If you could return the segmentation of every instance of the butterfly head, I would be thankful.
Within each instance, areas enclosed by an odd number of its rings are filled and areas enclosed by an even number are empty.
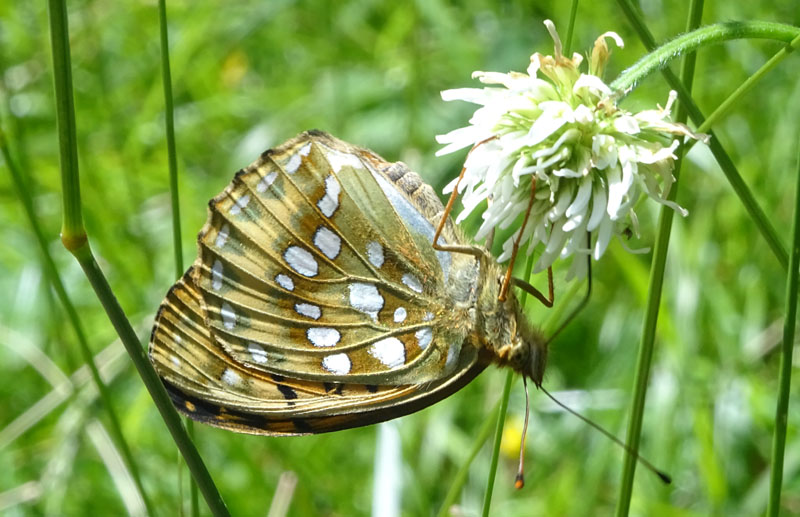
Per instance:
[[[511,351],[512,357],[511,366],[519,372],[532,380],[537,387],[541,386],[546,365],[548,352],[547,341],[541,331],[530,324],[526,316],[519,309],[516,313],[517,332],[514,340],[512,340]]]
[[[498,275],[499,279],[496,288],[492,283],[490,288],[483,290],[479,304],[483,307],[480,312],[483,316],[482,322],[485,345],[493,353],[495,362],[502,366],[508,366],[529,379],[538,387],[542,382],[548,356],[547,340],[542,332],[529,322],[522,308],[512,292],[503,302],[497,299],[502,278]]]

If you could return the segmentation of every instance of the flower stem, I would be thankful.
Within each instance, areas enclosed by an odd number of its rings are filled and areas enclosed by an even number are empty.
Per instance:
[[[800,34],[800,28],[785,24],[771,22],[755,21],[740,22],[736,21],[713,24],[680,35],[652,51],[622,73],[610,86],[614,90],[625,94],[644,78],[656,71],[664,68],[673,59],[681,55],[690,53],[706,46],[736,39],[771,39],[789,43]]]
[[[631,403],[631,413],[628,425],[626,441],[630,451],[625,457],[616,512],[617,517],[626,517],[629,512],[638,453],[644,414],[644,406],[655,344],[655,337],[663,287],[664,274],[674,212],[671,208],[663,206],[660,213],[651,267],[647,303],[634,383],[634,391]],[[696,58],[696,53],[690,53],[682,60],[681,81],[690,95],[693,80]],[[690,29],[699,25],[702,16],[703,0],[693,0],[690,6],[688,25]],[[684,149],[680,147],[673,174],[674,181],[667,198],[674,202],[677,193]],[[677,116],[678,122],[685,122],[688,110],[682,101]]]
[[[495,405],[484,422],[473,442],[473,445],[469,453],[457,472],[441,506],[438,517],[448,517],[450,514],[449,509],[454,503],[467,479],[467,475],[470,467],[474,459],[483,447],[491,432],[493,425],[491,425],[497,421],[491,417],[496,415],[502,402],[502,398]]]
[[[111,433],[141,497],[148,514],[154,515],[154,509],[142,483],[139,468],[133,457],[130,446],[126,440],[109,391],[101,376],[96,364],[78,313],[67,292],[50,250],[49,244],[35,211],[31,195],[27,188],[21,171],[12,157],[2,128],[0,125],[0,151],[11,174],[12,180],[42,254],[43,268],[66,314],[67,318],[75,333],[83,359],[89,370],[109,420]]]
[[[775,426],[772,449],[772,462],[770,480],[770,491],[767,512],[767,516],[778,516],[780,512],[780,501],[788,417],[788,408],[791,384],[792,357],[796,323],[800,259],[800,154],[798,160],[798,169],[796,173],[796,188],[794,214],[792,226],[792,249],[787,277],[784,326],[779,375],[779,390],[776,408]]]
[[[229,514],[197,450],[191,441],[160,380],[148,360],[135,333],[92,254],[82,222],[75,119],[72,87],[67,14],[65,0],[49,0],[49,13],[53,53],[53,63],[63,191],[63,208],[62,241],[67,249],[76,257],[122,341],[138,372],[161,414],[214,516],[225,516]]]
[[[482,513],[482,517],[488,517],[490,509],[499,458],[499,453],[510,394],[511,387],[513,383],[515,372],[509,368],[506,376],[500,407],[497,416],[490,468],[489,476],[483,502]]]

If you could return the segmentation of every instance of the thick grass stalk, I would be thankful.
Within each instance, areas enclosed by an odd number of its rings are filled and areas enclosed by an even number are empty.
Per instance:
[[[643,44],[651,53],[640,61],[641,65],[632,67],[621,74],[611,85],[620,88],[626,84],[633,84],[642,79],[646,74],[659,69],[670,87],[677,91],[680,102],[687,108],[689,118],[704,132],[711,136],[709,147],[720,167],[754,223],[780,264],[785,270],[788,266],[788,253],[777,232],[758,203],[715,134],[704,125],[705,118],[680,80],[666,65],[670,59],[690,50],[692,46],[685,46],[679,49],[673,47],[662,55],[652,51],[656,48],[655,40],[637,10],[631,5],[629,0],[617,0],[618,5],[633,27]],[[737,32],[728,31],[726,39],[737,37],[748,37],[769,38],[795,45],[796,38],[800,35],[800,29],[788,25],[759,22],[737,22]],[[658,66],[654,66],[658,61],[658,56],[665,61]]]
[[[67,292],[49,248],[49,244],[35,211],[31,194],[28,190],[22,174],[11,154],[1,125],[0,128],[0,151],[10,172],[17,195],[22,204],[42,254],[43,268],[66,314],[67,318],[75,333],[84,362],[88,367],[109,420],[110,428],[114,443],[119,449],[122,457],[140,494],[148,514],[153,515],[153,507],[142,483],[139,469],[123,432],[108,389],[101,376],[96,364],[78,313]]]
[[[121,340],[169,430],[193,477],[214,516],[228,516],[229,514],[215,485],[198,452],[183,426],[181,418],[175,409],[164,387],[146,356],[136,335],[94,257],[87,242],[76,250],[70,250],[77,259]]]
[[[62,191],[69,194],[75,202],[62,205],[62,228],[61,235],[62,241],[67,249],[76,248],[86,242],[86,235],[83,229],[80,196],[77,150],[77,135],[75,118],[71,71],[71,58],[69,48],[68,23],[65,2],[61,0],[49,0],[49,13],[54,79],[54,87],[56,99],[56,115],[61,169]]]
[[[53,53],[53,63],[62,176],[64,221],[62,227],[62,241],[67,249],[76,257],[118,334],[184,458],[212,513],[217,516],[229,514],[213,481],[173,406],[165,389],[146,356],[137,337],[91,252],[82,222],[77,154],[76,128],[73,101],[67,15],[64,0],[49,0],[49,13]]]
[[[626,517],[629,512],[638,453],[644,414],[644,408],[654,349],[659,310],[663,288],[664,273],[673,220],[675,212],[671,207],[663,206],[660,212],[650,274],[647,302],[637,363],[626,441],[630,451],[625,456],[616,513],[617,517]],[[696,59],[696,53],[690,53],[683,59],[681,73],[681,84],[685,85],[687,93],[691,95]],[[690,5],[687,26],[690,31],[701,23],[704,0],[693,0]],[[669,201],[675,201],[679,185],[681,164],[685,149],[681,148],[678,152],[678,158],[675,163],[674,180],[668,196]],[[681,100],[676,116],[677,122],[685,122],[687,117],[687,108]]]
[[[776,407],[775,428],[773,437],[769,500],[768,504],[767,515],[771,517],[777,517],[780,513],[780,500],[782,485],[783,472],[791,381],[793,346],[795,335],[800,267],[800,156],[798,156],[798,169],[796,173],[796,186],[794,216],[792,227],[792,243],[786,289],[785,308],[785,314],[779,374],[779,391]]]

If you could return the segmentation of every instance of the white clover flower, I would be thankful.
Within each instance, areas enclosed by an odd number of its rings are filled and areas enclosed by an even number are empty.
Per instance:
[[[604,254],[612,236],[632,232],[638,236],[637,218],[633,208],[642,193],[684,215],[687,211],[666,199],[674,179],[672,171],[679,136],[705,140],[707,136],[695,134],[684,125],[671,122],[668,115],[676,93],[671,91],[666,107],[632,114],[616,106],[612,90],[600,79],[610,54],[605,38],[612,38],[620,48],[624,43],[616,33],[607,32],[596,40],[588,65],[589,73],[579,72],[582,56],[576,53],[569,59],[562,55],[562,45],[552,22],[546,19],[545,24],[554,41],[555,57],[534,53],[526,73],[474,72],[473,76],[485,84],[502,87],[466,88],[442,91],[444,101],[461,100],[480,105],[466,126],[436,137],[438,142],[447,145],[436,153],[442,155],[468,147],[474,147],[466,159],[464,175],[459,187],[464,208],[456,220],[461,222],[484,200],[491,199],[475,239],[485,238],[494,227],[504,229],[521,220],[528,207],[531,193],[531,182],[535,180],[535,199],[519,245],[526,245],[528,255],[541,244],[543,250],[533,271],[545,270],[559,257],[566,258],[574,254],[592,254],[596,261]],[[510,258],[518,230],[503,245],[500,263]],[[585,274],[585,260],[574,260],[568,276]],[[453,192],[455,180],[445,188],[445,193]],[[587,249],[586,232],[591,232],[591,244]]]

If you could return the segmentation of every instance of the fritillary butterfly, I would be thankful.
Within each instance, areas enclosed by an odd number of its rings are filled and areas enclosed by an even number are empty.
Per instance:
[[[321,433],[371,424],[405,415],[431,405],[466,385],[490,363],[509,366],[540,385],[548,353],[544,337],[527,322],[513,293],[499,301],[504,271],[485,249],[471,246],[447,217],[435,249],[432,241],[445,209],[433,189],[402,163],[389,163],[375,154],[318,131],[308,131],[266,153],[235,176],[231,184],[209,203],[209,218],[198,238],[198,259],[168,293],[157,314],[148,354],[178,410],[192,419],[237,432],[274,435]]]

